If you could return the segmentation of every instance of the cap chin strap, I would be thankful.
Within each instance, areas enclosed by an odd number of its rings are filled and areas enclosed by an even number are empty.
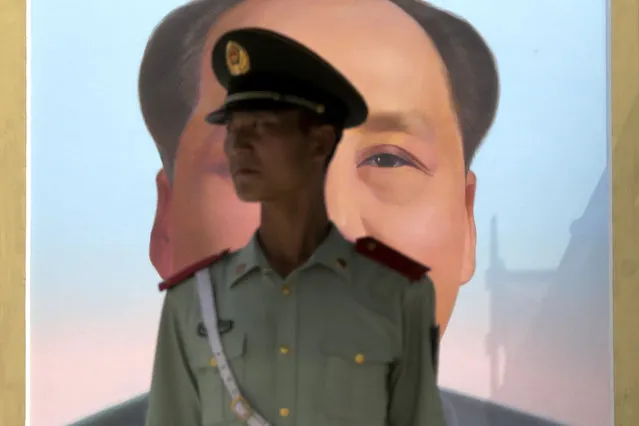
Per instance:
[[[253,410],[248,402],[241,394],[234,375],[230,367],[221,342],[218,325],[214,290],[210,272],[207,267],[195,273],[202,318],[207,331],[208,340],[216,362],[220,376],[232,402],[230,407],[240,421],[244,422],[249,426],[272,426],[262,416]],[[209,402],[203,401],[204,405]]]
[[[225,100],[225,105],[238,101],[253,100],[271,100],[281,102],[285,102],[310,109],[318,114],[323,114],[325,111],[325,106],[294,95],[285,95],[280,93],[268,91],[248,91],[246,92],[239,92],[227,96]]]

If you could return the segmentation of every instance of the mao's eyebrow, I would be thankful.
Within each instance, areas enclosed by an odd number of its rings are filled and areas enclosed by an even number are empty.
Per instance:
[[[369,116],[367,120],[363,125],[361,130],[366,133],[399,132],[423,136],[430,133],[430,126],[426,119],[422,114],[415,112],[399,113],[401,112],[375,112]]]

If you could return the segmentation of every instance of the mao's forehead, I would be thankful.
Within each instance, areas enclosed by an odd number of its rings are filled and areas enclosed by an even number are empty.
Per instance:
[[[223,15],[210,32],[208,51],[220,35],[232,29],[252,26],[270,29],[295,39],[315,51],[340,70],[363,94],[371,110],[380,108],[393,109],[408,108],[413,110],[427,107],[424,103],[436,101],[440,103],[448,97],[447,72],[433,43],[417,22],[390,1],[382,0],[247,0]],[[205,58],[205,63],[210,64],[209,58]]]

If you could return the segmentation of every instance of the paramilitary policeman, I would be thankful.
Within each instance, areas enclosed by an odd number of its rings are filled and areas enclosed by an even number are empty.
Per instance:
[[[215,75],[228,92],[223,106],[206,117],[210,123],[228,127],[224,149],[235,189],[240,200],[261,203],[261,224],[247,245],[236,251],[225,251],[192,266],[159,285],[162,290],[168,290],[162,310],[146,424],[152,426],[276,425],[281,426],[437,426],[445,424],[436,378],[439,331],[435,321],[434,288],[427,275],[428,269],[371,237],[348,242],[328,219],[324,196],[325,172],[345,128],[358,127],[367,118],[367,107],[361,95],[336,69],[309,49],[278,33],[249,27],[224,34],[213,47],[212,62]]]

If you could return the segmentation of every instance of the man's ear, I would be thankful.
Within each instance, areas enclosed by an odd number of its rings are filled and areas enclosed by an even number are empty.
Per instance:
[[[327,125],[315,126],[311,131],[311,136],[313,143],[313,155],[319,160],[325,162],[330,157],[334,150],[336,142],[336,132],[333,126]]]
[[[473,277],[476,266],[476,228],[474,214],[474,209],[477,181],[476,176],[473,171],[468,171],[466,178],[465,189],[466,228],[464,255],[461,273],[461,284],[465,284]]]
[[[172,189],[167,173],[163,169],[158,172],[156,177],[157,197],[157,202],[155,218],[150,237],[150,259],[156,270],[162,279],[168,278],[173,272],[173,248],[171,238],[171,217]]]

